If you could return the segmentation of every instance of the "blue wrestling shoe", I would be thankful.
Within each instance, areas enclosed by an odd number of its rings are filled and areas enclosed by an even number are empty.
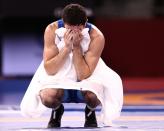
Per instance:
[[[86,106],[85,111],[85,122],[84,127],[94,127],[92,128],[97,127],[97,122],[96,118],[95,111],[90,109]]]
[[[48,128],[57,128],[61,126],[61,119],[64,112],[64,107],[62,103],[59,108],[56,110],[52,110],[51,116],[49,121],[47,129]]]

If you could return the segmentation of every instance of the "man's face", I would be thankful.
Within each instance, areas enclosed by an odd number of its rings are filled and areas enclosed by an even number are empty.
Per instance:
[[[79,25],[77,26],[65,24],[64,25],[66,29],[70,29],[76,31],[81,31],[86,27],[83,25]]]

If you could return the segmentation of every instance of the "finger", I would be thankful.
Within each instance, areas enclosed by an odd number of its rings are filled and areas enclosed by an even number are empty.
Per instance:
[[[73,34],[72,33],[68,34],[68,35],[67,39],[72,41],[73,39]]]
[[[67,38],[68,36],[71,32],[72,30],[71,29],[67,29],[65,35]]]
[[[82,36],[81,32],[77,31],[75,35],[77,39],[81,39]]]

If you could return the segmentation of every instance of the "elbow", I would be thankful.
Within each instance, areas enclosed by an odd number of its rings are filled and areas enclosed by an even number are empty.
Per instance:
[[[55,75],[56,74],[52,69],[46,62],[44,65],[45,70],[48,75]]]
[[[56,74],[51,72],[52,71],[46,70],[46,73],[50,76],[52,76]]]
[[[77,78],[78,81],[81,81],[85,79],[85,77],[79,76]]]
[[[91,72],[89,72],[85,74],[79,74],[77,77],[78,81],[82,81],[82,80],[86,79],[91,76]]]

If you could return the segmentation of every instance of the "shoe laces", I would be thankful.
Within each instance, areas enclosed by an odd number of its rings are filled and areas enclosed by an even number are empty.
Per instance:
[[[53,114],[53,119],[57,118],[56,117],[56,111],[54,111]]]
[[[92,114],[92,110],[88,112],[90,113],[87,114],[87,118],[88,117]]]

